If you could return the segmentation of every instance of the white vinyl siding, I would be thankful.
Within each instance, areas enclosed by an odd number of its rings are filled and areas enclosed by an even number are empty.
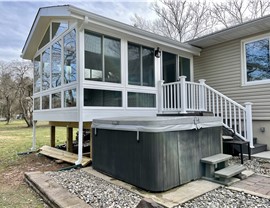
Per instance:
[[[254,120],[270,120],[270,95],[269,90],[270,84],[255,85],[247,86],[242,86],[242,79],[241,56],[241,40],[235,40],[220,44],[203,49],[200,56],[194,56],[194,80],[205,79],[207,84],[239,103],[243,105],[246,102],[253,102],[253,116]]]

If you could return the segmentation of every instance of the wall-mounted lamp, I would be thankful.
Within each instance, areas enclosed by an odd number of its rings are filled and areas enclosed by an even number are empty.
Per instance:
[[[160,58],[161,54],[161,52],[158,46],[157,49],[155,51],[155,57]]]

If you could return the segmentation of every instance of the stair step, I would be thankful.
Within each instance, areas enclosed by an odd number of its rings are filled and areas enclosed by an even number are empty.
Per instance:
[[[233,140],[233,137],[232,136],[222,135],[222,139],[225,140]]]
[[[223,162],[228,160],[232,158],[232,155],[224,154],[218,154],[214,155],[207,157],[201,159],[201,162],[211,164],[215,164]]]
[[[215,172],[215,177],[230,178],[241,173],[243,171],[247,169],[242,165],[233,165],[222,169]]]

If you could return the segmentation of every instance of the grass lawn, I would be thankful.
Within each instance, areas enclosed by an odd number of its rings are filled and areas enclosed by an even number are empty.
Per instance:
[[[23,181],[24,176],[24,172],[31,171],[41,171],[56,170],[67,165],[65,164],[58,165],[52,160],[44,156],[38,155],[36,152],[28,155],[18,156],[17,153],[29,151],[32,146],[32,128],[27,128],[23,120],[16,120],[7,125],[5,122],[0,122],[0,188],[0,207],[15,208],[46,207],[42,201]],[[36,137],[37,139],[36,144],[38,148],[44,145],[50,145],[50,129],[47,122],[37,122]],[[63,144],[66,140],[66,128],[56,127],[56,144]],[[74,129],[74,134],[77,132]]]

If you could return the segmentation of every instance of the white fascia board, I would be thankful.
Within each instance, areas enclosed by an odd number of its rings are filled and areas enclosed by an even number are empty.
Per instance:
[[[185,43],[181,43],[177,41],[146,31],[136,28],[130,25],[113,20],[105,17],[88,12],[72,6],[69,7],[71,14],[71,16],[78,19],[83,20],[85,20],[85,16],[89,17],[88,18],[88,23],[91,23],[99,26],[117,31],[135,37],[159,44],[165,45],[175,49],[184,51],[190,53],[194,55],[200,55],[201,49],[190,45]]]

